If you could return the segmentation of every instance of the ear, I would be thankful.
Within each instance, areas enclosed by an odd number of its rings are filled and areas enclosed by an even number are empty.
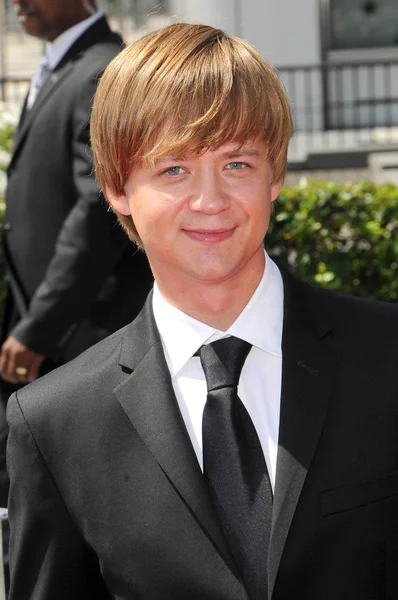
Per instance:
[[[122,215],[128,216],[131,214],[128,199],[125,194],[120,195],[116,195],[113,191],[106,187],[105,192],[106,197],[116,212]]]
[[[283,180],[282,179],[278,181],[274,181],[271,185],[271,202],[273,202],[278,196],[281,190],[283,184]]]

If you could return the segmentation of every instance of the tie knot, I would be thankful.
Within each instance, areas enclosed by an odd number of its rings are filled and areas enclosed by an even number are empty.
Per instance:
[[[49,72],[50,70],[48,59],[46,55],[43,55],[41,59],[39,65],[38,73],[41,74],[43,74]]]
[[[206,378],[208,392],[209,391],[225,387],[237,387],[242,369],[245,361],[251,349],[251,344],[238,338],[231,336],[232,337],[223,338],[210,344],[204,345],[198,350],[197,354],[200,358]]]

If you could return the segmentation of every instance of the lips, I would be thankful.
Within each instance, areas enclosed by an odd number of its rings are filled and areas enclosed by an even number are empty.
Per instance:
[[[37,16],[37,10],[36,10],[28,5],[17,5],[16,8],[16,14],[19,20],[24,20]]]
[[[215,244],[223,241],[229,238],[234,234],[235,228],[226,229],[224,228],[222,229],[206,229],[184,230],[184,231],[189,238],[195,241],[208,244]]]
[[[34,13],[22,11],[17,13],[17,17],[19,21],[25,21],[36,16],[35,13]]]
[[[35,15],[31,13],[22,12],[18,14],[17,13],[18,20],[21,21],[25,21],[35,16]]]

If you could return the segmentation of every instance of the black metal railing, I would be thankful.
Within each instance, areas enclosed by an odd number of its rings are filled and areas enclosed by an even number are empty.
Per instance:
[[[293,66],[279,68],[278,71],[287,91],[292,109],[295,126],[295,132],[290,151],[290,159],[294,161],[305,160],[310,153],[347,151],[385,147],[398,149],[398,59],[392,60],[365,62],[328,63],[312,66]],[[0,81],[0,100],[20,105],[29,87],[29,78],[3,77]]]
[[[344,150],[357,150],[383,146],[393,146],[398,148],[398,59],[392,60],[366,62],[362,61],[338,63],[326,63],[314,66],[301,66],[281,67],[278,71],[287,91],[291,105],[295,124],[295,136],[291,146],[291,156],[296,155],[296,159],[304,158],[310,152]]]
[[[390,127],[398,124],[398,59],[393,61],[339,63],[339,64],[326,63],[318,66],[297,66],[280,68],[279,72],[287,90],[296,120],[297,130],[336,129],[346,129],[383,126]]]
[[[30,82],[30,78],[26,77],[23,78],[10,76],[4,77],[0,77],[0,101],[13,105],[21,105],[26,94],[29,88]]]

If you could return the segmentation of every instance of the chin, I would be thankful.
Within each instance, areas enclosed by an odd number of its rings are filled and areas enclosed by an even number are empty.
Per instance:
[[[221,265],[223,266],[204,266],[200,269],[196,268],[192,274],[193,278],[204,283],[221,283],[226,281],[232,277],[239,269],[235,268],[232,266]]]
[[[39,30],[32,24],[26,23],[22,23],[21,26],[25,33],[30,36],[42,39],[42,36],[40,30]]]

